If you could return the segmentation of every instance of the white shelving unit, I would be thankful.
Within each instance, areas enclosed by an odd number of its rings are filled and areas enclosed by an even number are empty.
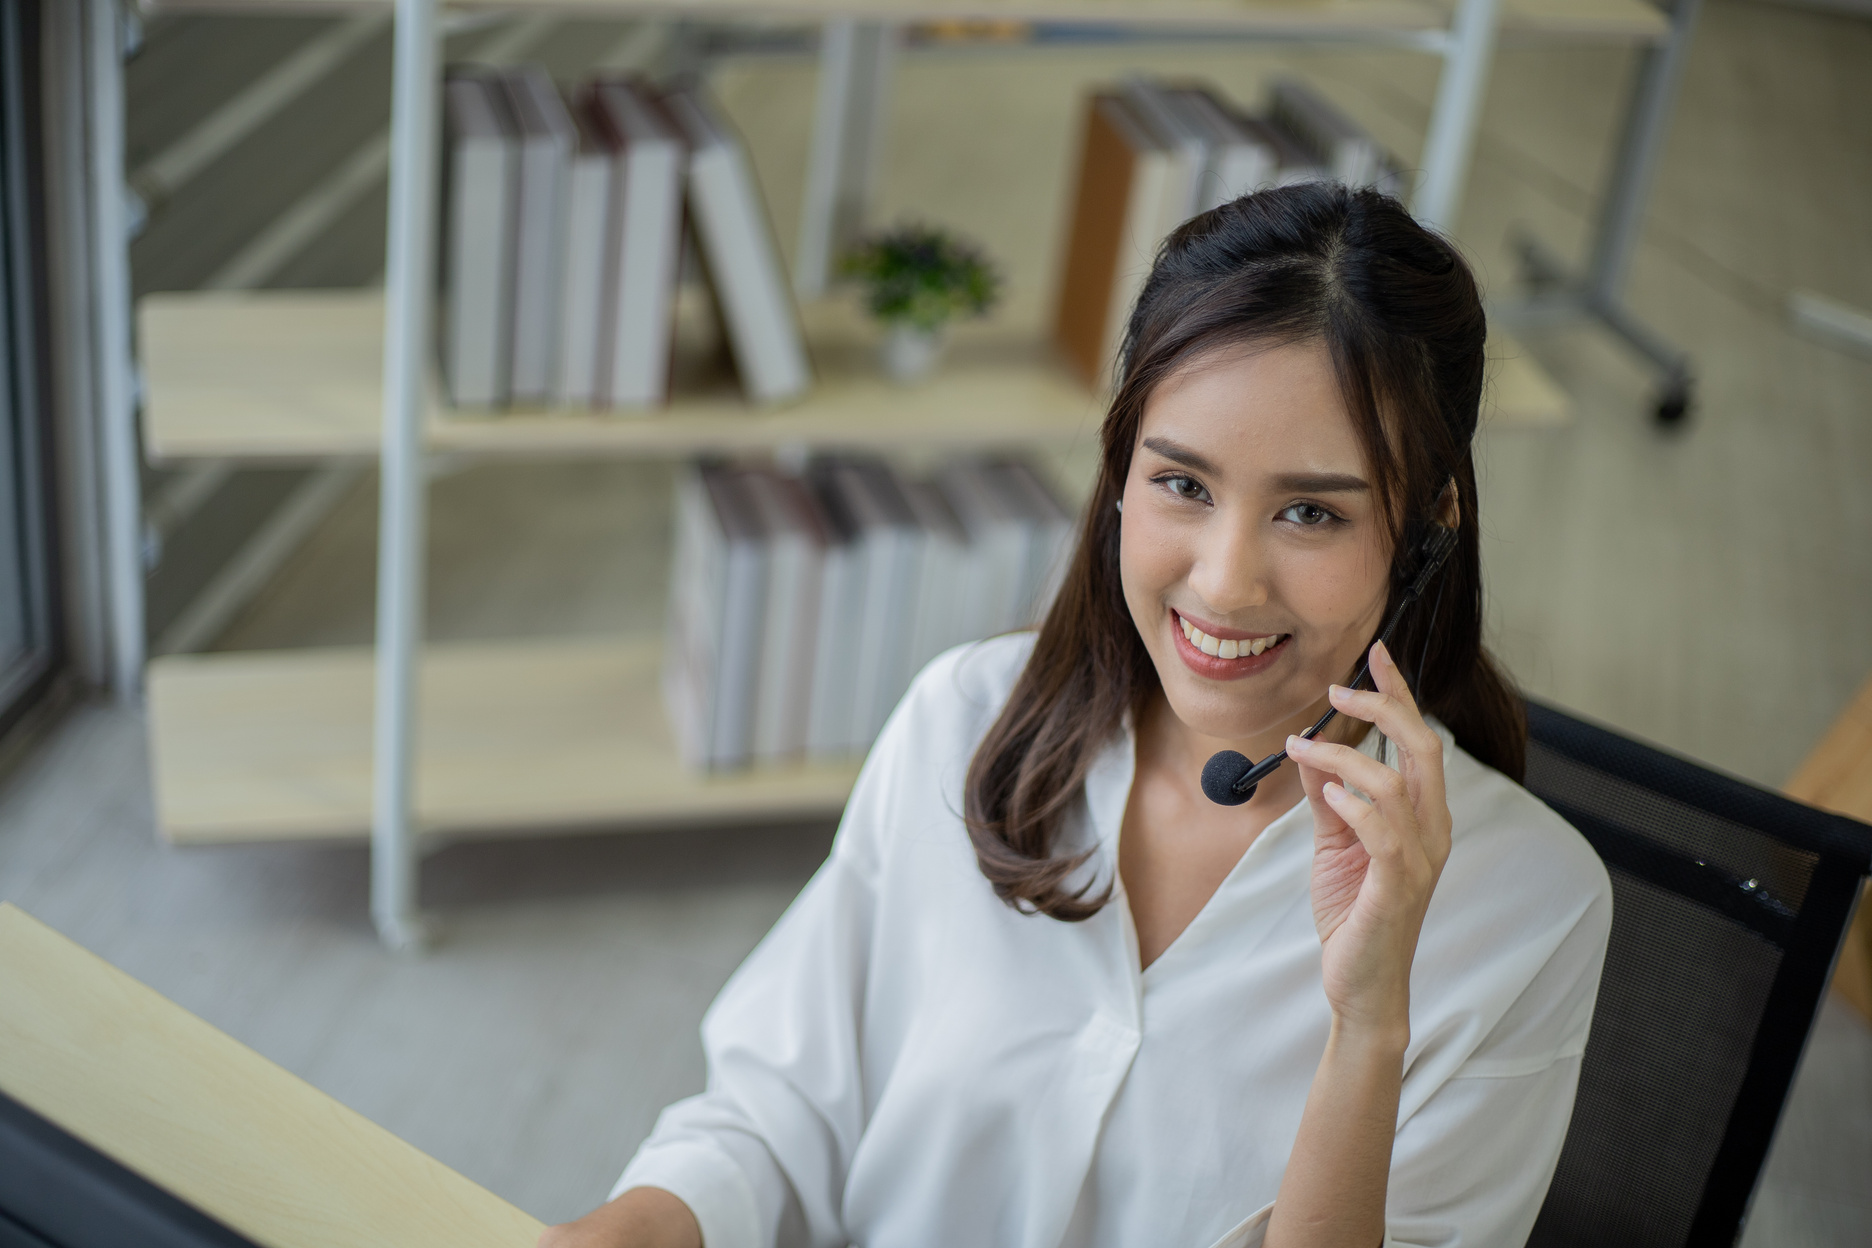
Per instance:
[[[489,417],[454,414],[435,402],[429,362],[439,67],[437,0],[397,0],[387,291],[153,295],[138,309],[146,386],[144,442],[152,457],[281,461],[376,456],[382,466],[376,649],[169,657],[150,664],[148,682],[158,806],[165,835],[178,842],[356,837],[368,831],[372,846],[372,914],[386,944],[412,948],[425,935],[415,902],[420,850],[434,836],[834,813],[844,805],[857,765],[806,765],[727,776],[693,776],[679,768],[656,693],[657,647],[645,642],[534,642],[423,648],[421,586],[426,463],[433,456],[659,455],[759,448],[965,446],[1070,441],[1095,431],[1103,405],[1053,362],[1045,344],[966,334],[934,382],[906,392],[872,376],[865,327],[838,305],[808,305],[806,326],[821,380],[809,398],[783,409],[752,409],[731,393],[694,393],[649,416],[530,411]],[[982,19],[1219,31],[1237,36],[1375,41],[1417,48],[1445,59],[1413,210],[1434,225],[1454,222],[1496,38],[1593,37],[1655,43],[1667,34],[1663,15],[1642,0],[738,0],[502,0],[463,8],[888,23]],[[1497,345],[1493,391],[1500,417],[1528,423],[1558,416],[1565,399],[1528,359]],[[152,7],[257,13],[374,7],[370,0],[184,0]],[[830,212],[853,171],[815,156],[808,212]],[[850,124],[836,106],[820,108],[819,125]],[[866,41],[828,38],[830,56]],[[846,110],[876,103],[850,95]]]

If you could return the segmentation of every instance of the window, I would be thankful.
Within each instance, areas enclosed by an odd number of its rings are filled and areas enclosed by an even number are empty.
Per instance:
[[[41,396],[34,342],[36,291],[31,205],[38,190],[30,184],[29,136],[34,133],[29,111],[20,3],[0,0],[0,730],[9,725],[49,679],[57,659],[52,598],[45,409]]]

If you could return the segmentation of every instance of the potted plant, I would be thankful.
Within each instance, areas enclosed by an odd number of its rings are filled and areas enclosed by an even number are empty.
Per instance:
[[[1001,283],[999,273],[979,249],[938,228],[909,224],[867,238],[844,259],[842,272],[865,283],[869,310],[887,328],[881,355],[886,373],[905,384],[924,377],[938,361],[945,343],[945,331],[952,320],[983,315],[997,299]]]

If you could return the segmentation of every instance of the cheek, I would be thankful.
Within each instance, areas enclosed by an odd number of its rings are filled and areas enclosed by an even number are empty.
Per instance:
[[[1120,524],[1120,570],[1125,596],[1134,613],[1155,614],[1165,593],[1186,578],[1191,561],[1187,534],[1151,514],[1152,509],[1139,502],[1127,504],[1127,511]]]
[[[1331,640],[1338,632],[1364,629],[1373,611],[1382,611],[1388,582],[1388,566],[1368,549],[1349,546],[1321,552],[1291,574],[1280,578],[1286,603],[1298,617],[1319,629],[1322,640]]]

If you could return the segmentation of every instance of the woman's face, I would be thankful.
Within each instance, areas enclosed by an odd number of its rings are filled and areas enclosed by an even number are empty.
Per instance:
[[[1202,736],[1243,742],[1287,732],[1323,709],[1328,684],[1346,681],[1380,622],[1389,586],[1390,545],[1363,452],[1336,383],[1326,346],[1317,342],[1228,349],[1197,359],[1159,385],[1145,409],[1123,494],[1121,572],[1125,598],[1175,716]]]

